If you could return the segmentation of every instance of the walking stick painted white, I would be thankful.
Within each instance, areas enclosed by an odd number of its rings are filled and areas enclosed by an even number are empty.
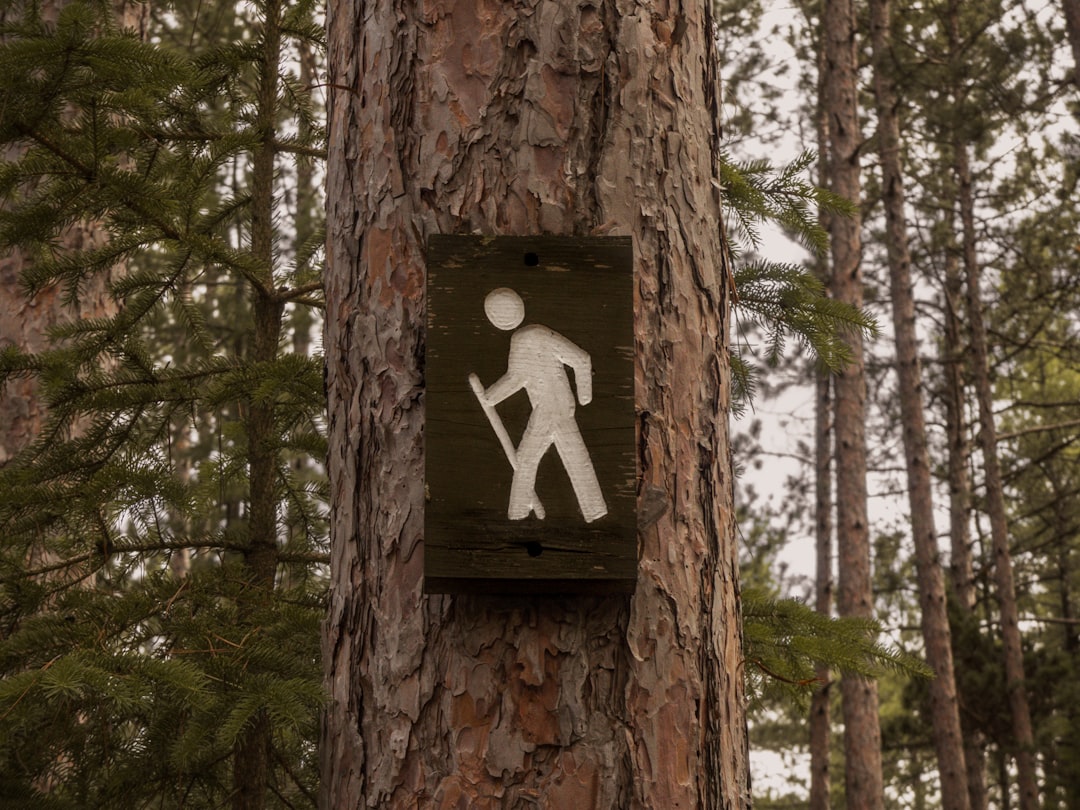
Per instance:
[[[484,387],[476,374],[472,373],[468,378],[470,385],[499,440],[501,445],[512,468],[516,471],[517,463],[516,450],[502,421],[495,408],[491,405],[486,396]]]
[[[495,433],[513,470],[517,470],[518,463],[516,451],[507,431],[497,411],[487,398],[484,387],[476,374],[472,372],[468,379],[472,389]],[[531,494],[531,508],[537,518],[544,519],[546,512],[534,489]]]

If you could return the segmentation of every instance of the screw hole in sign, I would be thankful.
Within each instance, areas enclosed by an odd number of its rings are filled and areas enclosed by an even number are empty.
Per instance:
[[[528,252],[524,254],[524,266],[535,267],[539,265],[539,259],[538,255],[534,252]]]
[[[539,557],[543,551],[543,546],[538,542],[532,541],[525,544],[525,549],[530,557]]]

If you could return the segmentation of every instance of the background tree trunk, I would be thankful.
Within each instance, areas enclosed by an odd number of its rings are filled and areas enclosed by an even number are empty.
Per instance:
[[[54,286],[29,299],[25,295],[20,278],[26,266],[26,258],[18,250],[0,257],[0,347],[14,345],[30,352],[38,352],[48,347],[48,331],[61,323],[84,318],[106,317],[115,314],[116,308],[106,292],[114,274],[96,274],[81,287],[76,307],[63,304],[61,290]],[[13,380],[0,387],[0,467],[29,444],[38,433],[45,415],[43,403],[38,399],[36,379],[26,377]],[[78,222],[68,228],[63,244],[56,247],[59,251],[89,249],[102,244],[107,235],[94,222]],[[113,4],[118,23],[129,30],[144,33],[148,17],[147,4],[122,0]],[[44,0],[39,7],[43,20],[54,20],[68,0]],[[22,5],[18,3],[0,10],[0,22],[18,20],[26,12]],[[3,162],[12,162],[20,156],[16,153],[2,154]]]
[[[980,289],[980,270],[976,250],[971,172],[966,143],[959,142],[954,145],[955,168],[959,192],[959,205],[963,236],[963,257],[967,286],[967,311],[972,353],[972,374],[980,421],[979,441],[982,449],[987,511],[990,523],[995,584],[1000,614],[1006,686],[1014,736],[1021,810],[1036,810],[1040,805],[1034,753],[1034,735],[1026,690],[1022,643],[1012,566],[1007,515],[997,445],[996,430],[993,412],[993,393],[989,373],[989,356]]]
[[[727,268],[719,221],[717,81],[709,4],[553,1],[529,7],[497,2],[340,0],[329,5],[330,123],[326,348],[330,429],[332,588],[323,649],[330,697],[322,741],[324,807],[748,808],[749,804],[731,471],[728,446]],[[513,598],[422,595],[424,245],[430,233],[631,234],[636,253],[636,359],[640,492],[667,510],[639,532],[640,576],[633,598]]]
[[[815,546],[816,555],[815,576],[815,610],[823,615],[831,616],[834,584],[832,564],[833,548],[832,447],[833,429],[832,374],[819,368],[815,372]],[[828,668],[820,665],[815,672],[820,684],[811,698],[809,721],[809,746],[811,775],[809,810],[831,810],[831,706],[833,694],[832,674]],[[817,94],[814,120],[818,153],[818,185],[823,188],[828,185],[829,127],[825,93],[826,67],[825,52],[821,44],[821,27],[819,23],[817,55]],[[825,285],[829,285],[831,273],[828,258],[822,255],[818,260],[818,276]],[[830,229],[829,213],[819,208],[819,217],[824,228]]]
[[[830,377],[827,373],[818,371],[815,381],[815,535],[816,559],[815,582],[815,610],[824,615],[831,615],[833,586],[832,565],[832,507],[831,462],[832,411]],[[811,697],[809,724],[809,743],[811,778],[809,810],[829,810],[831,789],[830,764],[832,676],[828,667],[819,667],[816,672],[820,685]]]
[[[899,397],[911,523],[914,546],[922,631],[927,659],[936,676],[929,681],[930,710],[933,738],[941,784],[942,806],[945,810],[969,810],[970,806],[944,579],[934,522],[931,479],[922,390],[922,373],[916,330],[901,155],[898,101],[891,77],[891,12],[889,0],[870,0],[870,10],[874,87],[878,117],[878,132],[886,226],[885,237],[889,269]]]
[[[31,299],[26,296],[20,280],[27,261],[19,251],[0,257],[0,346],[15,345],[27,351],[40,352],[49,345],[48,330],[62,323],[81,318],[105,317],[116,313],[106,290],[110,279],[104,274],[95,276],[81,287],[77,308],[69,306],[62,302],[62,290],[55,286],[39,293]],[[37,436],[45,416],[45,407],[37,395],[37,382],[32,377],[13,379],[0,388],[0,465],[5,464]],[[104,233],[92,223],[81,223],[68,229],[64,243],[58,249],[84,249],[103,243]]]
[[[1062,0],[1065,15],[1067,35],[1070,43],[1073,57],[1073,82],[1080,90],[1080,0]]]
[[[964,353],[965,342],[961,328],[962,292],[963,283],[957,255],[950,253],[945,259],[944,319],[945,323],[943,358],[945,385],[943,393],[946,415],[947,455],[947,471],[950,499],[950,576],[956,610],[961,622],[974,623],[976,599],[970,526],[972,495],[968,465],[970,461],[970,444],[965,414]],[[964,738],[969,801],[972,810],[986,810],[988,799],[986,787],[985,738],[970,715],[970,707],[978,704],[977,695],[966,693],[961,682],[958,687]]]
[[[840,616],[873,617],[870,540],[867,516],[865,409],[866,392],[862,341],[860,333],[850,336],[852,363],[835,377],[834,433],[835,437],[838,568],[837,606]],[[830,148],[830,190],[858,204],[861,199],[859,153],[861,139],[857,106],[855,11],[851,0],[826,0],[823,13],[826,68],[826,106],[829,118]],[[844,733],[846,799],[849,809],[877,810],[883,806],[883,785],[877,684],[871,681],[845,675],[841,681]],[[856,307],[862,307],[861,242],[861,217],[857,215],[830,218],[832,265],[831,291],[834,297]]]

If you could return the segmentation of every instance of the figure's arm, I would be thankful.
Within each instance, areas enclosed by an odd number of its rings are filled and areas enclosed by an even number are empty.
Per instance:
[[[522,387],[523,383],[519,376],[508,371],[489,388],[485,390],[477,375],[473,373],[469,375],[469,382],[476,395],[492,406],[496,405],[515,393]]]
[[[592,371],[591,356],[585,351],[568,339],[557,333],[551,333],[557,344],[557,351],[556,355],[559,360],[573,369],[578,400],[581,405],[588,405],[592,398]]]

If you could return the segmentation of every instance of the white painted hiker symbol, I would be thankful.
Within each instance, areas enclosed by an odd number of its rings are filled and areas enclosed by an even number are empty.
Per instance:
[[[564,365],[573,369],[578,401],[584,407],[592,400],[592,365],[590,355],[564,336],[542,325],[533,324],[517,329],[524,317],[524,303],[516,292],[508,288],[499,288],[489,293],[485,300],[485,312],[493,325],[504,331],[518,329],[512,335],[506,373],[486,391],[476,374],[469,374],[469,382],[492,426],[514,471],[507,516],[512,520],[524,519],[531,512],[542,520],[546,513],[535,491],[536,474],[541,459],[553,443],[567,472],[585,521],[592,522],[607,514],[607,507],[588,452],[575,419],[575,398]],[[527,393],[533,410],[520,442],[515,449],[495,406],[523,388]]]

